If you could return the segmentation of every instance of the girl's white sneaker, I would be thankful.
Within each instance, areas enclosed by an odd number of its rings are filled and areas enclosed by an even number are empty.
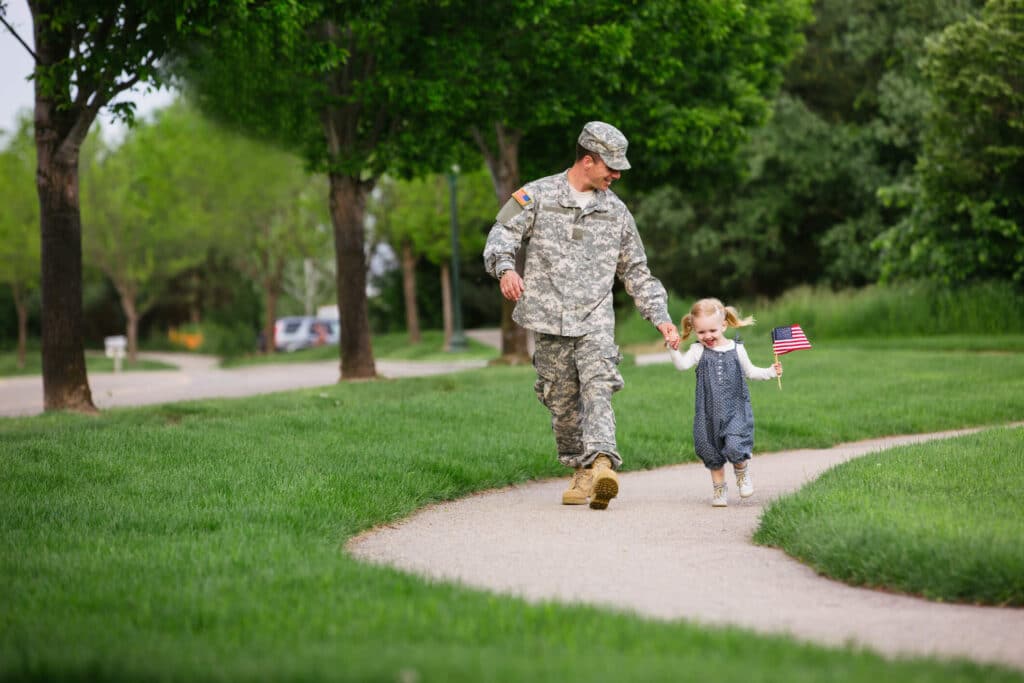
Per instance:
[[[736,481],[740,497],[743,498],[747,498],[753,495],[754,490],[748,464],[748,466],[741,470],[736,470]]]
[[[727,490],[727,485],[723,483],[720,485],[714,485],[714,490],[711,505],[714,507],[728,507]]]

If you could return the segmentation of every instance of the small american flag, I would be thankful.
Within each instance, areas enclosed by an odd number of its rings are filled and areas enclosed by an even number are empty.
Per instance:
[[[811,349],[812,347],[801,328],[800,325],[787,326],[777,327],[772,330],[773,352],[776,355],[782,355],[796,350]]]

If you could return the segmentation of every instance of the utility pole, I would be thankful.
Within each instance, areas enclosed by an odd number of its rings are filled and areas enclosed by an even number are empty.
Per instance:
[[[467,342],[463,332],[459,278],[459,265],[460,259],[457,205],[457,176],[459,169],[458,165],[453,165],[448,175],[450,191],[451,237],[451,269],[452,315],[453,329],[449,347],[449,351],[461,351],[467,349]]]

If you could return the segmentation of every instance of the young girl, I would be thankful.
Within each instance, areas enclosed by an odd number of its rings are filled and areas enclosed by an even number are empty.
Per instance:
[[[698,342],[691,345],[685,353],[668,348],[675,366],[680,372],[696,366],[696,396],[693,432],[695,451],[710,471],[713,483],[712,506],[725,508],[728,504],[724,467],[727,460],[732,463],[740,496],[747,499],[754,491],[749,469],[749,462],[753,447],[754,423],[749,393],[744,377],[750,379],[771,380],[782,374],[781,364],[777,362],[767,369],[752,365],[741,341],[734,341],[724,338],[725,327],[739,327],[755,324],[752,316],[741,319],[735,307],[725,307],[719,299],[710,298],[697,301],[681,322],[682,340],[695,331]]]

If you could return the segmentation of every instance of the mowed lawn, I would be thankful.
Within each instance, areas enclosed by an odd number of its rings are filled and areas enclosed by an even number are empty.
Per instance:
[[[557,681],[595,678],[676,681],[1024,681],[1023,674],[993,667],[922,660],[890,661],[861,651],[823,648],[731,629],[705,629],[579,606],[539,605],[424,580],[353,561],[341,550],[347,538],[367,528],[396,520],[429,503],[497,486],[564,473],[554,460],[548,415],[533,395],[531,368],[491,368],[443,377],[356,383],[241,400],[208,401],[109,411],[97,418],[53,414],[0,422],[0,679],[152,680]],[[752,383],[758,452],[836,443],[881,435],[1010,423],[1024,417],[1024,354],[823,347],[786,356],[782,391],[774,382]],[[692,459],[693,374],[662,365],[622,368],[628,386],[616,399],[621,449],[630,469],[653,467]],[[768,352],[750,349],[755,364],[768,365]],[[986,495],[985,502],[998,508],[1014,502]],[[916,477],[912,462],[898,476]]]
[[[1020,513],[1024,508],[1024,427],[991,430],[928,444],[907,446],[865,456],[832,469],[798,492],[774,501],[765,512],[754,541],[780,547],[825,574],[853,584],[899,590],[937,600],[1024,607],[1024,525]]]

